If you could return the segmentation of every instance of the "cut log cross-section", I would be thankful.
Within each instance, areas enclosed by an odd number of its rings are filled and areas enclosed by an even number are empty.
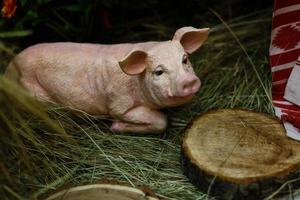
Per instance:
[[[149,191],[144,191],[140,189],[118,184],[110,184],[108,183],[104,184],[98,183],[100,184],[92,184],[73,187],[66,189],[62,190],[51,195],[50,197],[46,198],[46,200],[158,200],[160,199],[147,192]]]
[[[184,171],[191,181],[202,189],[211,191],[215,195],[223,199],[254,199],[268,195],[281,184],[295,175],[295,171],[300,168],[300,143],[292,140],[286,137],[284,129],[280,121],[266,114],[244,110],[234,109],[223,109],[208,112],[196,118],[186,130],[183,138],[182,149],[182,162]]]

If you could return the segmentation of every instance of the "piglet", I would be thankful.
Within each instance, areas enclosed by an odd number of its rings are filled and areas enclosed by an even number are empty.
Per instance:
[[[198,29],[191,27],[183,27],[176,31],[172,40],[156,42],[130,43],[107,45],[63,42],[59,43],[43,43],[32,46],[19,53],[10,63],[5,74],[9,79],[17,75],[19,83],[40,100],[53,102],[81,110],[93,115],[107,115],[115,119],[111,127],[114,132],[158,133],[164,131],[167,125],[166,117],[159,109],[176,106],[189,102],[200,87],[201,83],[199,79],[195,74],[187,55],[199,49],[207,38],[209,33],[209,28]]]

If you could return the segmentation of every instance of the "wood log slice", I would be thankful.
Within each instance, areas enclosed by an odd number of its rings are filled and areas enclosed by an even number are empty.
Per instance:
[[[185,131],[182,143],[182,163],[184,172],[192,182],[206,192],[210,191],[212,195],[220,199],[260,199],[269,195],[286,181],[295,176],[300,166],[300,143],[291,139],[286,136],[284,127],[280,121],[273,117],[266,114],[246,110],[236,109],[222,109],[208,112],[194,119]]]
[[[149,189],[144,188],[142,189],[130,187],[123,184],[111,183],[94,183],[96,184],[91,184],[73,187],[69,187],[54,193],[44,200],[159,200],[159,198],[154,195]]]

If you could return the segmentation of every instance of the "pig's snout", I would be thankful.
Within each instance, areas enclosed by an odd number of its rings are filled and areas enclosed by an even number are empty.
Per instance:
[[[199,89],[201,85],[201,83],[200,79],[196,76],[195,75],[191,75],[189,76],[188,76],[181,81],[179,81],[178,94],[178,96],[182,97],[191,95],[196,93]]]

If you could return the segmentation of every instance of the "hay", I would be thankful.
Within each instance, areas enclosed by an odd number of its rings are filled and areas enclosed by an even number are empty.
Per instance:
[[[203,199],[207,198],[205,191],[200,191],[195,188],[182,173],[180,162],[180,141],[181,133],[193,116],[208,110],[218,108],[246,108],[273,114],[270,98],[270,75],[268,61],[268,49],[270,32],[271,12],[268,10],[228,22],[228,25],[220,24],[213,27],[209,40],[199,52],[192,57],[195,70],[203,82],[202,88],[191,104],[173,109],[165,109],[169,117],[169,127],[163,135],[141,135],[115,134],[109,130],[109,121],[96,118],[84,113],[75,114],[68,109],[52,105],[43,105],[37,102],[29,96],[16,85],[0,77],[0,183],[0,193],[1,199],[36,199],[67,183],[71,183],[77,185],[83,182],[93,182],[103,178],[122,180],[133,186],[145,185],[165,199]],[[6,66],[8,60],[0,60],[2,69]],[[4,48],[0,48],[2,53],[5,54]],[[228,30],[229,26],[232,32]]]

